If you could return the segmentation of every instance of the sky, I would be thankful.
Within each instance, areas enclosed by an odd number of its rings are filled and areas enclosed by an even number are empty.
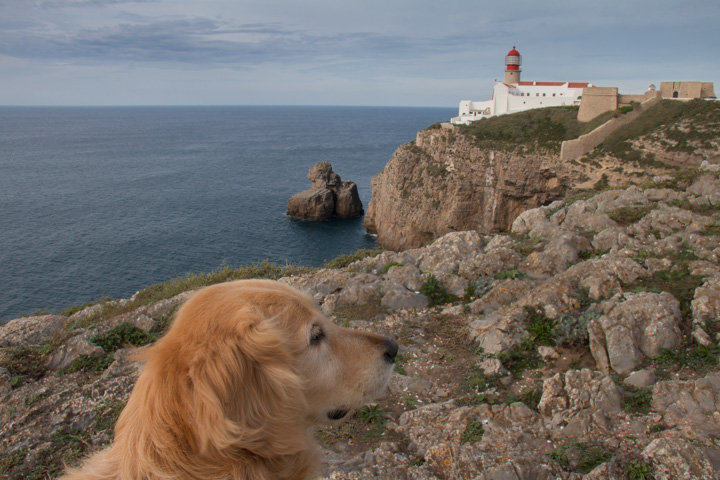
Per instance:
[[[507,1],[459,0],[0,0],[0,105],[328,105],[456,107],[460,100],[489,100],[494,82],[504,78],[504,57],[514,45],[522,55],[522,80],[590,82],[598,86],[618,87],[621,93],[643,93],[652,82],[688,80],[711,81],[720,90],[720,0],[602,0],[519,0]]]

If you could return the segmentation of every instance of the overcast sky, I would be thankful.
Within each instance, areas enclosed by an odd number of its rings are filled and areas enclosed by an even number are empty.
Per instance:
[[[604,0],[524,0],[502,1],[466,0],[189,0],[0,0],[0,105],[327,105],[456,106],[461,99],[489,100],[494,80],[503,78],[504,56],[515,44],[523,57],[522,80],[563,81],[587,81],[600,86],[619,86],[621,93],[643,93],[649,84],[677,80],[713,81],[720,89],[720,0]]]

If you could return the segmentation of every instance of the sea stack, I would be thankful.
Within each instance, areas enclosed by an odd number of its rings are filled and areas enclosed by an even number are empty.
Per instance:
[[[287,215],[292,217],[305,220],[318,221],[328,220],[333,218],[346,219],[357,217],[364,213],[363,205],[359,198],[356,184],[351,181],[342,181],[339,175],[333,172],[331,164],[327,162],[319,162],[310,169],[307,176],[311,183],[311,188],[292,196],[288,201]]]

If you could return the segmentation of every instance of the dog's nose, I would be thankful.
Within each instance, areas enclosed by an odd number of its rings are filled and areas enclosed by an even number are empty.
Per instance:
[[[395,362],[395,358],[397,355],[399,347],[398,343],[394,338],[386,337],[384,341],[385,347],[385,351],[383,355],[386,362],[391,363],[391,364]]]

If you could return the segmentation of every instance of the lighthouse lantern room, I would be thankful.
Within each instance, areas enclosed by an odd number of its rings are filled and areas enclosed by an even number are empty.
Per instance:
[[[517,85],[520,81],[520,77],[522,58],[519,52],[515,48],[515,46],[513,46],[512,50],[509,51],[505,58],[505,63],[506,67],[505,72],[505,84]]]

